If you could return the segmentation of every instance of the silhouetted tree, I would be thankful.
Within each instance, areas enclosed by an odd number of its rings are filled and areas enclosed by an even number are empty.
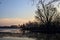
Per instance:
[[[35,29],[33,29],[39,31],[39,34],[37,34],[38,36],[36,37],[37,38],[37,40],[40,40],[41,39],[40,36],[42,37],[41,34],[42,33],[42,36],[44,32],[44,35],[46,38],[41,40],[51,40],[50,38],[53,37],[53,35],[54,35],[55,38],[53,40],[59,40],[59,39],[56,39],[56,34],[55,33],[60,33],[59,29],[60,29],[59,23],[60,24],[58,20],[59,20],[58,12],[58,13],[54,3],[58,2],[59,0],[33,0],[33,3],[34,1],[37,1],[37,11],[36,11],[36,16],[35,17],[37,19],[40,26]],[[50,35],[51,33],[53,33],[53,35]],[[36,4],[36,2],[35,3]],[[56,21],[54,22],[54,21]],[[47,33],[45,34],[45,33]],[[48,34],[46,35],[46,34]],[[56,17],[56,18],[55,18]],[[39,34],[40,34],[40,35]],[[49,34],[49,35],[48,35]],[[44,37],[43,38],[44,38]]]
[[[55,6],[54,7],[54,3],[58,2],[60,0],[47,0],[49,1],[45,0],[34,0],[32,1],[37,1],[37,9],[35,18],[37,19],[39,23],[48,23],[52,21],[53,21],[53,19],[57,14],[57,10]]]
[[[36,11],[36,16],[35,17],[38,20],[38,23],[35,22],[34,23],[29,22],[29,23],[25,25],[25,27],[22,28],[22,30],[25,30],[26,31],[26,30],[29,31],[29,34],[28,35],[31,34],[30,37],[32,36],[32,37],[35,37],[37,40],[59,40],[59,39],[57,35],[58,33],[60,33],[60,24],[58,20],[60,20],[60,17],[58,16],[58,13],[57,10],[55,6],[54,3],[58,2],[59,0],[49,0],[47,1],[47,0],[36,0],[37,1],[37,11]],[[32,1],[35,1],[35,0]],[[39,24],[38,23],[39,23]],[[27,32],[26,33],[27,33]],[[59,35],[60,35],[60,34]],[[57,37],[57,38],[56,38]]]

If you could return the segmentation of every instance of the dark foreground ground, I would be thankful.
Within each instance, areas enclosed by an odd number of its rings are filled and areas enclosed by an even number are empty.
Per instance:
[[[7,40],[8,37],[8,40],[14,40],[14,36],[15,37],[17,37],[15,40],[26,40],[22,38],[27,38],[29,40],[29,38],[34,38],[30,40],[60,40],[60,34],[58,33],[54,34],[50,34],[38,33],[39,34],[33,33],[27,33],[23,34],[19,33],[14,33],[4,32],[0,32],[0,40],[4,40],[5,37],[5,40]],[[11,38],[13,39],[10,39]],[[19,39],[20,38],[22,39]]]

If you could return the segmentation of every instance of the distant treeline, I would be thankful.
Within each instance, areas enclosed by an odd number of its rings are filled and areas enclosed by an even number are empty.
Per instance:
[[[47,34],[54,33],[60,33],[60,22],[56,21],[54,22],[47,23],[41,24],[36,23],[38,22],[31,22],[21,25],[17,26],[17,25],[5,26],[0,26],[0,28],[15,28],[22,29],[19,31],[23,31],[23,34],[26,30],[27,31],[34,33],[49,33]]]
[[[9,26],[0,26],[0,28],[19,28],[21,27],[16,25],[13,25]]]
[[[40,33],[51,34],[60,33],[60,22],[51,22],[48,24],[49,23],[39,24],[36,22],[33,23],[31,22],[27,24],[21,26],[20,28],[22,28],[23,33],[25,31],[29,31],[31,33]]]

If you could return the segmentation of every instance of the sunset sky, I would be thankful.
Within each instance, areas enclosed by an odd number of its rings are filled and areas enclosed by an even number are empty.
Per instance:
[[[2,3],[0,5],[0,26],[3,25],[10,25],[17,24],[21,24],[30,20],[33,20],[35,8],[35,6],[32,6],[32,4],[30,0],[0,0]]]
[[[34,19],[35,12],[36,10],[36,6],[34,6],[36,5],[32,6],[31,0],[0,0],[1,4],[0,5],[0,26],[5,25],[12,25],[21,24],[25,23],[29,21],[33,21]],[[60,8],[57,9],[60,10]]]

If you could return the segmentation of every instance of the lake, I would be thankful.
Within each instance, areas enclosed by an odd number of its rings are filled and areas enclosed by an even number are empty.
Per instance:
[[[4,38],[0,38],[0,40],[34,40],[36,39],[25,37],[2,37]]]
[[[0,32],[7,32],[16,33],[20,33],[20,29],[19,29],[15,28],[17,29],[13,28],[8,29],[10,28],[0,28]]]

